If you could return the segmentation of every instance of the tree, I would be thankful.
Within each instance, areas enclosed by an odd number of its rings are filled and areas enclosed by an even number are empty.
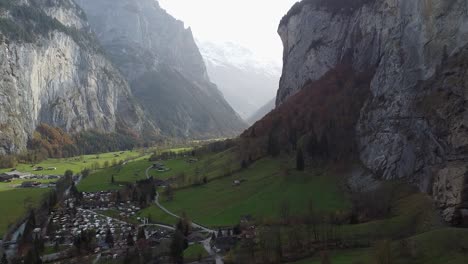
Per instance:
[[[172,188],[172,186],[168,185],[165,189],[163,194],[164,194],[165,197],[167,201],[172,201],[174,198],[174,192]]]
[[[387,240],[383,240],[376,243],[374,247],[374,256],[375,260],[374,260],[376,264],[390,264],[394,263],[392,250],[391,246],[391,242]]]
[[[126,239],[127,245],[127,246],[132,247],[135,245],[135,240],[134,242],[133,235],[130,233],[129,232]]]
[[[308,210],[306,218],[306,224],[308,229],[308,233],[312,228],[312,232],[314,236],[314,240],[318,240],[318,231],[317,227],[319,223],[319,220],[320,218],[315,209],[315,206],[313,201],[311,200],[309,200],[308,206]],[[309,235],[309,240],[311,240],[310,232]]]
[[[137,235],[137,240],[143,240],[141,239],[145,240],[146,238],[145,229],[143,228],[139,228]]]
[[[1,258],[0,264],[8,264],[8,262],[7,257],[5,253],[3,253],[2,260]]]
[[[242,160],[241,164],[241,168],[244,169],[245,169],[249,166],[248,165],[246,160]]]
[[[291,214],[291,209],[289,201],[286,200],[282,202],[280,210],[280,216],[284,223],[289,223],[290,218]]]
[[[64,176],[68,178],[68,177],[72,177],[73,175],[73,171],[71,170],[66,170]]]
[[[111,184],[114,184],[115,183],[115,179],[113,174],[111,177]]]
[[[38,252],[37,252],[34,248],[30,249],[26,255],[24,260],[24,264],[42,264],[42,261],[40,257],[39,256]]]
[[[327,251],[323,251],[322,253],[321,251],[321,264],[331,264],[330,256],[329,255]]]
[[[82,169],[81,175],[82,173],[83,178],[85,178],[90,175],[91,170],[87,168],[86,167],[83,171]]]
[[[173,236],[170,247],[170,252],[174,262],[175,263],[180,264],[178,263],[183,263],[183,253],[186,248],[186,243],[185,238],[181,231],[177,229]]]
[[[114,246],[114,238],[110,229],[108,229],[106,235],[105,239],[105,243],[111,248]]]
[[[104,163],[104,168],[108,168],[110,165],[109,161],[107,159]]]
[[[176,226],[176,229],[180,231],[186,236],[187,236],[190,234],[191,230],[191,222],[190,220],[184,212],[182,215],[182,218],[180,218]]]
[[[296,167],[298,171],[304,171],[305,167],[305,164],[304,157],[302,149],[299,148],[297,151],[296,162]]]
[[[278,156],[280,153],[279,143],[277,138],[276,137],[273,133],[273,131],[270,133],[268,137],[268,154],[269,154],[274,157]]]

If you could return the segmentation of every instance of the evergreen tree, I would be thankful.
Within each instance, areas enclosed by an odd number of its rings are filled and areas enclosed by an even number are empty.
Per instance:
[[[137,238],[137,240],[146,239],[145,229],[144,228],[140,228],[138,231]]]
[[[114,245],[114,238],[110,229],[108,229],[106,235],[105,239],[105,243],[110,247],[112,248]]]
[[[176,230],[173,237],[170,247],[170,252],[173,259],[174,263],[178,264],[183,263],[183,253],[186,247],[186,243],[185,238],[181,231],[180,230]]]
[[[114,184],[115,182],[114,175],[112,175],[111,178],[111,184]]]
[[[241,168],[244,169],[246,169],[248,166],[247,162],[245,161],[247,160],[242,160],[241,164]]]
[[[305,167],[305,162],[303,153],[302,149],[299,148],[297,151],[296,162],[296,167],[298,171],[304,171]]]
[[[280,154],[280,150],[278,140],[274,134],[272,133],[274,132],[270,132],[268,139],[268,154],[269,154],[274,157],[278,156]]]
[[[7,257],[5,253],[3,253],[2,260],[1,258],[0,264],[8,264],[8,260]]]
[[[64,176],[67,178],[71,178],[73,175],[73,171],[71,170],[66,170]]]
[[[130,233],[128,233],[126,241],[127,242],[127,246],[131,247],[135,245],[134,238],[133,240],[133,235]]]

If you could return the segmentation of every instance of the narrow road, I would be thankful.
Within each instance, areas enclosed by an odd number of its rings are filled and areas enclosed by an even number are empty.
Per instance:
[[[211,244],[211,237],[202,242],[202,244],[205,249],[209,254],[209,255],[214,257],[216,262],[216,264],[224,264],[224,262],[221,255],[218,254],[212,249]],[[170,211],[160,204],[159,199],[160,195],[158,191],[156,190],[155,204],[162,210],[167,214],[180,219],[181,217],[177,215]],[[200,229],[211,234],[216,233],[216,231],[203,226],[196,223],[192,222],[192,227]],[[150,178],[149,171],[152,167],[153,166],[151,166],[146,169],[146,176],[148,180]]]
[[[180,219],[181,217],[177,215],[170,211],[160,204],[159,199],[160,195],[158,191],[156,189],[155,205],[156,203],[157,207],[164,211],[165,213],[174,217]],[[200,229],[211,234],[214,233],[216,233],[216,231],[208,228],[196,223],[192,222],[192,227]],[[150,178],[149,171],[152,167],[153,166],[151,166],[147,168],[145,173],[148,180]]]

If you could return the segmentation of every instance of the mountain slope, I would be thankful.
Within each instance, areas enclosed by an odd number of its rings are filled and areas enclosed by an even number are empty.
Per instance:
[[[137,99],[143,106],[148,114],[165,135],[178,137],[199,138],[235,136],[246,126],[243,122],[224,99],[215,86],[209,80],[204,62],[196,45],[190,29],[185,29],[183,22],[177,20],[168,14],[159,6],[158,2],[151,0],[78,0],[77,3],[82,6],[88,17],[91,24],[106,52],[124,75],[130,84]]]
[[[209,42],[199,42],[198,44],[207,66],[209,76],[218,86],[224,95],[226,99],[241,116],[246,121],[254,112],[267,103],[269,98],[274,97],[278,88],[281,66],[274,62],[256,57],[254,53],[247,49],[236,44],[232,43],[217,44]]]
[[[253,124],[259,120],[261,120],[261,119],[275,108],[275,99],[273,99],[271,100],[259,109],[252,115],[247,119],[247,121],[249,124]]]
[[[447,221],[456,223],[468,215],[468,170],[466,163],[468,156],[468,133],[466,120],[468,87],[465,78],[468,67],[464,62],[468,56],[468,38],[466,32],[468,17],[464,11],[467,7],[466,1],[458,0],[448,1],[424,0],[406,1],[363,0],[355,1],[331,0],[304,0],[294,6],[283,19],[278,30],[284,45],[284,66],[277,98],[277,108],[243,135],[250,142],[255,139],[271,147],[281,143],[293,145],[301,138],[311,156],[318,155],[335,161],[352,156],[360,160],[365,168],[376,178],[387,180],[404,179],[416,185],[422,190],[432,194]]]
[[[153,126],[147,122],[141,108],[135,103],[127,83],[100,51],[100,47],[90,32],[83,11],[70,0],[59,1],[37,0],[14,1],[0,0],[0,154],[22,152],[36,127],[41,123],[46,123],[72,133],[88,130],[94,130],[107,133],[119,130],[130,131],[139,135],[144,130],[154,130]]]

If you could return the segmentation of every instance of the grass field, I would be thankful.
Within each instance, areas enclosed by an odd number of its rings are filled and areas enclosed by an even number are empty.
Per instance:
[[[173,225],[177,224],[178,220],[178,219],[165,213],[159,208],[155,205],[146,208],[140,211],[138,214],[139,217],[144,217],[148,218],[154,223],[160,223],[169,225]]]
[[[184,260],[187,264],[188,263],[192,261],[197,261],[198,259],[202,259],[208,256],[208,254],[204,248],[201,244],[196,243],[196,244],[191,245],[185,250],[183,254],[184,256]]]
[[[121,152],[113,152],[100,154],[90,155],[86,155],[75,157],[59,159],[48,159],[33,165],[29,164],[18,164],[16,167],[17,170],[21,172],[28,172],[39,175],[63,175],[66,170],[71,170],[76,173],[80,172],[86,168],[91,168],[93,164],[97,162],[102,167],[107,160],[111,165],[113,161],[118,162],[121,160],[123,161],[133,159],[141,155],[138,151],[123,151]],[[42,167],[46,169],[50,167],[56,168],[56,170],[52,170],[34,171],[34,167]],[[10,171],[13,169],[11,168],[9,169],[0,169],[0,173]]]
[[[87,177],[83,179],[78,186],[78,191],[92,192],[112,190],[115,190],[120,188],[118,183],[128,182],[132,183],[138,180],[145,179],[145,171],[152,163],[148,161],[148,155],[143,158],[137,159],[138,160],[128,162],[127,164],[110,168],[100,170],[93,173]],[[115,184],[111,183],[112,176],[114,176]]]
[[[176,192],[174,200],[161,202],[169,209],[179,215],[184,212],[195,222],[210,226],[223,226],[234,225],[238,223],[242,215],[252,215],[258,219],[278,219],[280,208],[285,202],[290,206],[291,214],[302,214],[311,201],[317,210],[326,211],[347,210],[350,205],[347,199],[339,187],[338,178],[318,171],[299,172],[292,171],[286,175],[282,175],[282,164],[288,164],[288,160],[275,159],[267,158],[257,162],[249,168],[229,177],[210,182],[202,186],[183,189]],[[153,209],[155,219],[164,218],[161,211]],[[233,186],[234,179],[243,181],[240,186]]]
[[[12,190],[19,186],[22,183],[28,180],[22,180],[16,179],[18,180],[14,180],[8,183],[5,183],[1,182],[0,185],[0,192],[5,191]],[[58,181],[55,179],[43,179],[45,180],[39,179],[33,179],[35,180],[30,180],[28,181],[33,181],[43,183],[48,183]]]
[[[402,252],[401,245],[401,241],[393,241],[388,257],[390,261],[385,263],[406,264],[464,264],[468,263],[468,229],[446,228],[439,228],[419,235],[413,236],[408,239],[411,254],[407,255]],[[377,251],[370,247],[369,249],[340,250],[329,252],[331,263],[336,264],[345,264],[360,263],[364,264],[373,263],[380,263],[375,261],[375,252]],[[293,264],[321,264],[321,259],[318,253],[317,256],[296,262]]]
[[[359,249],[355,250],[343,250],[329,251],[328,253],[331,263],[336,264],[350,264],[359,263],[366,264],[371,263],[371,255],[370,249]],[[321,264],[321,258],[318,253],[317,255],[319,255],[312,258],[306,259],[297,262],[293,262],[290,264]]]
[[[468,229],[447,228],[443,228],[428,232],[415,236],[410,239],[413,243],[414,247],[414,256],[409,258],[412,264],[464,264],[468,263]],[[399,244],[395,243],[394,247],[396,252]],[[405,263],[403,259],[398,263]]]
[[[9,190],[1,192],[0,193],[0,238],[7,231],[10,225],[15,223],[23,217],[26,213],[28,209],[39,205],[42,200],[41,198],[50,190],[46,189],[39,189],[36,188],[32,189],[21,189]]]
[[[155,178],[162,179],[167,179],[184,173],[186,175],[185,182],[179,183],[180,187],[189,185],[194,182],[196,177],[201,178],[206,176],[209,179],[217,178],[223,174],[227,168],[226,164],[231,164],[229,169],[233,170],[240,167],[240,165],[231,161],[234,154],[230,151],[204,156],[197,163],[188,163],[186,158],[179,158],[161,162],[171,170],[163,172],[159,172],[155,170],[150,170],[149,174]],[[128,163],[126,165],[103,169],[93,173],[86,178],[82,180],[78,187],[79,191],[93,192],[120,189],[119,184],[127,182],[131,183],[146,178],[145,172],[148,167],[152,166],[153,162],[148,161],[149,156],[144,156]],[[111,176],[114,175],[115,184],[111,184]]]

